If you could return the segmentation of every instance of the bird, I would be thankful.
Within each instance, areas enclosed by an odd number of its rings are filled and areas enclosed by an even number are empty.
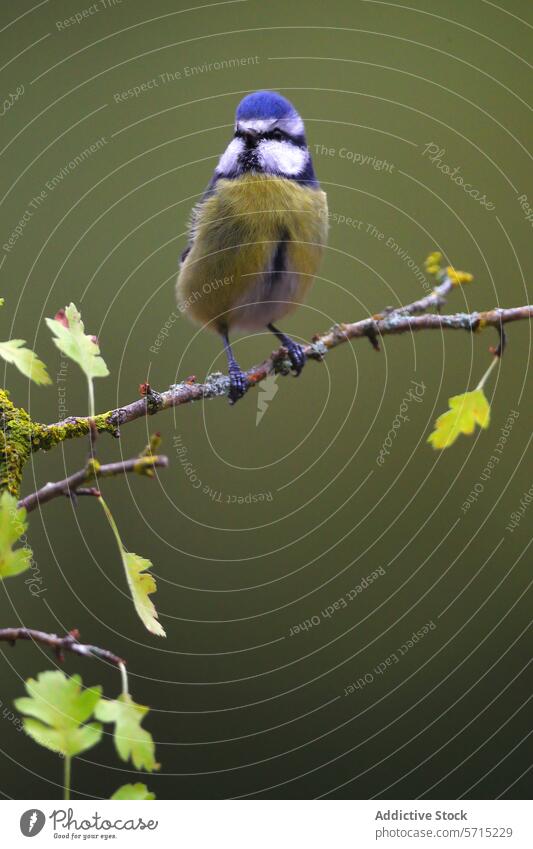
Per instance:
[[[318,270],[327,240],[328,222],[327,198],[316,177],[302,119],[292,103],[277,91],[261,90],[245,95],[236,109],[233,137],[220,157],[204,194],[192,211],[188,233],[188,244],[181,256],[176,288],[178,308],[195,322],[220,334],[227,357],[229,380],[229,402],[234,405],[247,391],[248,382],[233,353],[229,336],[235,331],[271,331],[285,349],[295,377],[300,374],[306,359],[303,348],[280,330],[275,323],[296,309],[307,293]]]

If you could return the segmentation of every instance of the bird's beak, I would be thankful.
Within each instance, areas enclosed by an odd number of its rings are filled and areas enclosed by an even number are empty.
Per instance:
[[[243,136],[245,143],[247,147],[252,147],[256,144],[258,136],[258,131],[250,129],[243,132]]]

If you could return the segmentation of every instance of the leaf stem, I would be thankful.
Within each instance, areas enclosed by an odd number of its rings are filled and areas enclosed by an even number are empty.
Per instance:
[[[122,687],[122,695],[129,696],[128,678],[127,671],[126,667],[124,663],[119,663],[119,667],[121,675]]]
[[[92,378],[88,377],[88,386],[89,408],[89,417],[94,419],[95,415],[95,403],[94,390],[94,386]]]
[[[477,391],[483,388],[487,380],[499,361],[499,356],[494,356],[493,360],[489,367],[481,379],[476,388]]]
[[[98,497],[98,501],[100,502],[106,516],[108,520],[116,540],[120,552],[122,552],[122,547],[123,549],[121,538],[118,529],[111,512],[104,499],[101,494]]]
[[[63,797],[65,801],[70,800],[71,784],[71,755],[65,755],[64,760],[64,797]]]

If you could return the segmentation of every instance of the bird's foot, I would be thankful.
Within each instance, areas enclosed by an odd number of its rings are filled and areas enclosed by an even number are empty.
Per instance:
[[[229,372],[230,383],[229,396],[229,401],[231,405],[233,405],[244,396],[248,388],[247,380],[244,372],[236,365],[230,365]]]
[[[299,376],[305,364],[307,358],[301,345],[295,342],[288,336],[283,333],[271,323],[266,326],[275,335],[285,349],[293,371],[295,376]]]
[[[284,347],[286,348],[288,357],[292,367],[292,369],[296,377],[299,376],[305,364],[307,359],[302,346],[288,339],[284,343]]]

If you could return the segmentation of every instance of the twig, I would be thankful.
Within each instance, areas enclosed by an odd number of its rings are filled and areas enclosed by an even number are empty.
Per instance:
[[[415,315],[428,312],[432,308],[440,309],[446,302],[446,298],[456,284],[449,276],[445,276],[442,282],[438,285],[428,294],[422,298],[403,306],[397,307],[386,308],[383,313],[376,317],[382,318],[393,313],[401,315]]]
[[[102,465],[94,460],[90,460],[85,468],[76,472],[63,480],[55,482],[50,482],[35,492],[19,500],[18,506],[25,508],[28,513],[34,510],[38,505],[46,503],[57,497],[62,496],[71,497],[81,495],[99,496],[100,492],[97,487],[86,487],[85,484],[94,479],[113,477],[132,472],[147,475],[153,474],[153,468],[168,467],[168,458],[163,455],[154,456],[150,455]]]
[[[127,662],[108,650],[90,645],[78,643],[79,631],[75,629],[69,632],[66,636],[62,637],[53,634],[21,627],[19,628],[6,628],[0,629],[0,641],[7,642],[13,645],[19,640],[29,640],[52,648],[60,661],[64,661],[64,652],[68,651],[81,656],[99,658],[119,667]]]

